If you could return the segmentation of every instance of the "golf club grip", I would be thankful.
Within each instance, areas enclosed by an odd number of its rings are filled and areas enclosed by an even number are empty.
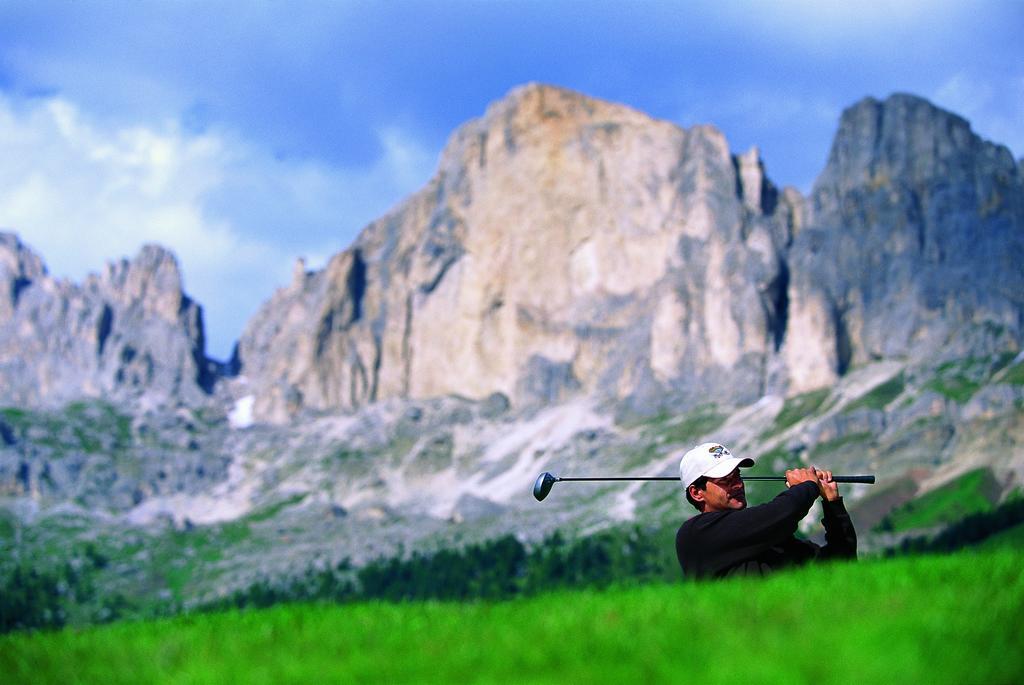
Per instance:
[[[875,475],[852,475],[850,476],[833,476],[833,481],[840,483],[852,483],[875,484]]]

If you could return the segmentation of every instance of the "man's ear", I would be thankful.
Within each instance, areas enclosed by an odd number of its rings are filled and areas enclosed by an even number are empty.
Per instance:
[[[693,500],[699,502],[705,502],[705,492],[697,487],[696,485],[691,484],[687,489],[688,493]]]

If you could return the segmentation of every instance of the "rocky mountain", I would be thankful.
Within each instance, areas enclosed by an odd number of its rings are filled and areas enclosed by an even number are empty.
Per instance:
[[[852,365],[879,359],[1019,350],[1021,338],[1024,180],[1008,149],[980,140],[964,120],[913,96],[895,95],[883,102],[867,99],[844,111],[826,168],[807,201],[791,188],[780,192],[767,178],[757,150],[733,156],[722,133],[707,125],[686,130],[629,109],[558,88],[530,84],[514,91],[454,133],[428,186],[363,232],[354,245],[311,274],[299,263],[292,284],[278,292],[251,321],[240,341],[240,359],[259,418],[282,422],[302,409],[349,410],[387,398],[424,398],[454,394],[476,399],[502,392],[516,406],[539,406],[577,396],[599,396],[649,412],[657,405],[695,406],[710,396],[721,402],[749,402],[767,393],[793,393],[829,386]]]
[[[311,274],[298,267],[294,281],[265,305],[246,329],[239,346],[242,371],[254,393],[256,416],[282,421],[299,408],[350,409],[390,397],[424,398],[452,394],[475,398],[501,392],[517,406],[542,405],[581,395],[647,399],[673,392],[695,399],[718,386],[732,399],[755,398],[765,391],[782,320],[777,304],[784,295],[782,252],[797,220],[799,197],[778,193],[765,178],[756,150],[736,159],[722,134],[709,125],[686,130],[630,109],[557,88],[530,84],[514,91],[452,135],[432,182],[393,212],[367,227],[351,248],[335,256],[324,270]]]
[[[845,111],[825,169],[816,182],[809,200],[808,228],[797,236],[788,252],[790,276],[790,327],[801,342],[784,351],[795,390],[826,385],[853,365],[881,359],[957,358],[1019,349],[1021,344],[1024,280],[1024,180],[1008,149],[979,139],[963,119],[910,95],[895,95],[882,102],[868,98]]]
[[[139,410],[171,403],[200,404],[214,383],[214,368],[205,356],[202,309],[183,293],[176,258],[161,246],[145,246],[134,259],[109,264],[101,274],[92,274],[80,285],[50,277],[41,259],[11,233],[0,233],[0,380],[4,405],[23,407],[56,406],[76,399],[101,397],[135,401]]]

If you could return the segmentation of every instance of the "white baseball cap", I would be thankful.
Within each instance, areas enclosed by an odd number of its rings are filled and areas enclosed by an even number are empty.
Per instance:
[[[735,458],[729,450],[719,443],[710,442],[701,444],[686,452],[680,460],[680,478],[685,490],[700,477],[719,478],[729,475],[736,467],[752,467],[755,462],[750,458]]]

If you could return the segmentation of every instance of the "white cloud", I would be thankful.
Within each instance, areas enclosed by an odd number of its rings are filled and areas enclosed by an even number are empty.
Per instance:
[[[113,259],[133,255],[144,243],[155,242],[171,248],[178,256],[189,294],[204,306],[210,353],[225,358],[247,319],[277,286],[287,283],[295,257],[305,254],[321,261],[348,245],[362,226],[427,180],[435,158],[398,129],[383,129],[379,135],[383,155],[367,169],[340,169],[310,160],[283,160],[225,130],[191,134],[173,121],[126,127],[106,126],[82,113],[72,102],[58,98],[20,100],[0,95],[0,226],[14,230],[43,257],[52,274],[78,280]]]

